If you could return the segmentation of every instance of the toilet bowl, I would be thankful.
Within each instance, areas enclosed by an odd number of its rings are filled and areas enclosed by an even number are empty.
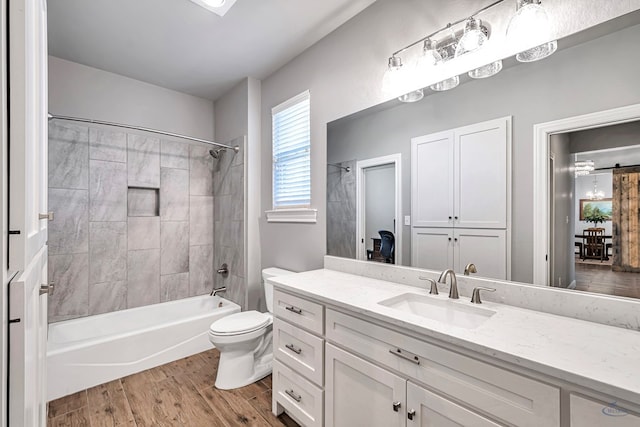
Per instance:
[[[265,291],[265,301],[269,313],[261,313],[255,310],[238,313],[227,316],[212,323],[209,329],[209,341],[220,351],[220,357],[215,384],[216,388],[226,390],[242,387],[258,381],[271,373],[273,356],[272,341],[272,334],[273,286],[268,282],[271,277],[293,274],[293,272],[277,268],[267,268],[262,271],[263,284]]]

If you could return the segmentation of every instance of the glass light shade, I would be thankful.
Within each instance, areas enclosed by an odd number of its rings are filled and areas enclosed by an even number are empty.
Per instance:
[[[527,49],[522,51],[516,55],[516,59],[521,62],[533,62],[547,57],[554,53],[557,49],[557,41],[546,42],[551,36],[551,28],[550,21],[545,9],[539,4],[538,0],[524,0],[524,4],[520,7],[510,21],[507,30],[508,41],[516,46],[529,46],[538,44],[536,47]]]
[[[516,59],[520,62],[532,62],[540,60],[545,58],[553,54],[557,49],[557,41],[553,40],[555,41],[548,42],[538,46],[531,49],[526,50],[517,54]]]
[[[382,83],[382,87],[383,93],[390,94],[397,93],[398,87],[400,86],[402,79],[402,68],[403,68],[401,59],[398,57],[390,57],[389,60],[389,64],[387,69],[384,75]]]
[[[424,92],[422,89],[418,89],[418,90],[410,92],[399,97],[398,98],[399,101],[406,103],[411,103],[419,101],[423,99],[424,97]]]
[[[457,43],[455,54],[455,57],[471,52],[475,51],[482,47],[483,44],[488,41],[488,37],[483,33],[481,26],[481,21],[473,18],[469,18],[465,25],[465,27],[463,35]]]
[[[458,86],[460,82],[459,76],[455,76],[455,77],[450,78],[434,84],[430,86],[431,89],[435,91],[446,91],[454,88]]]
[[[591,172],[595,170],[595,165],[594,161],[590,160],[586,160],[584,161],[576,161],[574,165],[574,169],[575,175],[576,177],[589,175],[590,173]]]
[[[428,40],[426,40],[424,46],[422,53],[416,57],[415,64],[414,65],[418,72],[428,72],[429,67],[435,66],[438,63],[442,61],[442,57],[437,50],[435,42]]]
[[[470,71],[469,70],[468,74],[471,78],[478,79],[487,78],[492,76],[500,72],[503,68],[502,59],[478,68]]]

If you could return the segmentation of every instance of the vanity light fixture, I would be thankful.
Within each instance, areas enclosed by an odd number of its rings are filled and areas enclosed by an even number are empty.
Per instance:
[[[574,168],[575,173],[575,177],[584,176],[589,175],[593,170],[594,172],[595,166],[594,161],[590,160],[586,160],[582,161],[575,161]]]
[[[210,11],[215,13],[220,16],[224,16],[234,4],[235,4],[236,0],[190,0],[194,3]]]
[[[428,74],[432,67],[445,62],[479,50],[489,41],[490,31],[476,16],[506,0],[498,0],[480,9],[463,19],[450,23],[425,37],[394,52],[389,59],[388,68],[383,81],[383,90],[388,93],[397,93],[401,87],[413,89],[412,83],[420,80],[422,76]],[[552,33],[548,15],[541,4],[541,0],[514,0],[516,4],[516,12],[509,22],[507,29],[507,42],[523,46],[523,50],[515,55],[519,62],[531,62],[545,58],[557,51],[557,40],[548,41]],[[498,60],[467,72],[470,78],[479,79],[490,77],[501,71],[503,67],[503,60]],[[412,65],[403,69],[401,56],[413,47],[424,42],[423,52],[415,60],[410,61]],[[436,92],[453,89],[461,83],[458,75],[433,84],[429,87]],[[419,89],[398,97],[401,102],[414,102],[424,97],[424,89]],[[443,39],[435,42],[434,37],[448,29],[450,34]],[[464,30],[457,35],[452,27],[464,23]]]
[[[520,62],[534,62],[545,58],[554,53],[557,49],[557,40],[547,41],[551,33],[551,26],[547,12],[541,4],[541,0],[516,0],[517,13],[510,20],[507,30],[507,39],[512,43],[530,43],[538,40],[542,43],[534,47],[520,52],[516,55],[516,59]]]

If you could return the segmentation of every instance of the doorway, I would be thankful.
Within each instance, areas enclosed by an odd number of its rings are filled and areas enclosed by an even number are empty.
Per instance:
[[[356,165],[356,186],[357,202],[356,206],[357,252],[357,259],[390,263],[401,265],[402,261],[402,225],[398,223],[401,217],[401,154],[396,154],[359,161]],[[386,250],[391,242],[391,251]]]
[[[612,228],[611,219],[589,224],[582,216],[580,208],[590,204],[606,204],[608,197],[601,196],[596,193],[611,195],[611,170],[616,166],[630,166],[633,159],[628,153],[640,153],[640,147],[631,147],[635,138],[619,143],[626,147],[622,150],[612,139],[618,138],[633,127],[640,132],[640,104],[542,124],[534,126],[535,139],[534,180],[534,283],[548,286],[575,287],[580,290],[640,298],[640,294],[626,294],[618,287],[612,286],[608,289],[601,289],[593,283],[595,277],[603,278],[603,271],[590,271],[585,274],[583,270],[596,268],[612,270],[609,265],[614,255],[611,232],[605,233]],[[587,178],[574,179],[574,162],[600,155],[599,159]],[[585,248],[582,236],[583,230],[595,228],[604,230],[596,248]],[[561,164],[552,146],[555,137],[561,137],[570,156],[570,163]],[[570,191],[562,191],[563,195],[558,195],[559,174],[553,174],[554,170],[562,172],[573,181]],[[559,275],[558,264],[555,259],[560,251],[566,255],[565,271],[570,275],[560,283],[555,276]],[[635,282],[635,279],[608,276],[603,282]],[[563,196],[570,207],[564,210],[570,213],[557,219],[563,207],[557,205]],[[579,144],[575,135],[590,135],[590,140]],[[559,232],[568,236],[562,243],[558,244]],[[595,267],[586,266],[582,264],[595,264]],[[611,137],[602,137],[607,132]],[[619,160],[611,162],[617,156]]]

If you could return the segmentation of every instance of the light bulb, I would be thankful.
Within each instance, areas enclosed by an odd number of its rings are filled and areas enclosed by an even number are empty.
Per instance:
[[[423,99],[424,97],[424,92],[422,89],[418,89],[418,90],[410,92],[399,97],[398,98],[399,101],[406,103],[411,103],[419,101]]]
[[[388,67],[384,75],[382,85],[382,89],[384,93],[388,94],[392,94],[397,93],[398,87],[400,86],[401,82],[402,61],[400,57],[393,56],[389,58]]]
[[[460,82],[459,77],[460,76],[457,76],[450,78],[434,84],[430,86],[431,89],[435,91],[446,91],[454,88],[458,86]]]
[[[554,53],[557,49],[557,41],[547,41],[551,36],[551,27],[549,19],[545,9],[539,4],[539,0],[523,0],[523,4],[511,19],[507,31],[507,38],[516,50],[523,49],[516,55],[516,59],[521,62],[533,62],[547,57]],[[529,46],[536,46],[532,48],[522,49]]]
[[[478,79],[487,78],[492,76],[500,72],[503,68],[502,59],[478,68],[470,71],[469,70],[468,74],[471,78]]]

